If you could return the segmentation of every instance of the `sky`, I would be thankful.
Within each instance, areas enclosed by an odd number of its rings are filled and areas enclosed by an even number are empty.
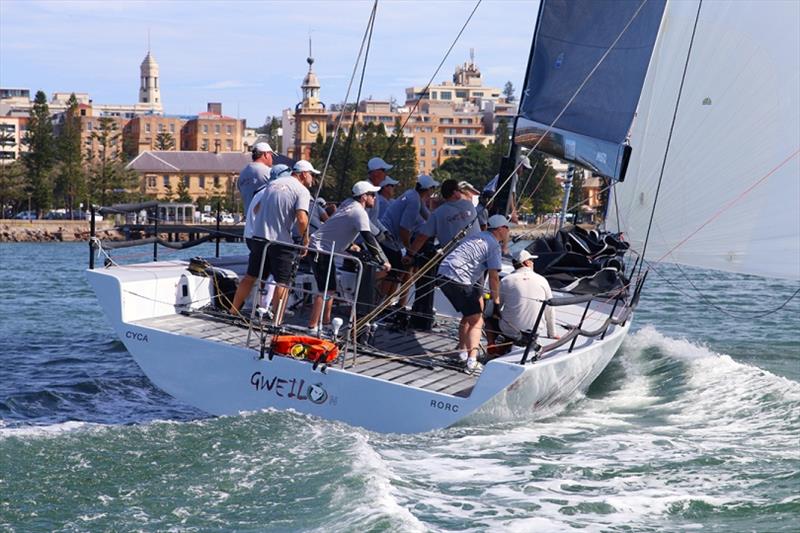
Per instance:
[[[87,0],[0,0],[0,86],[44,91],[50,99],[53,92],[86,92],[97,103],[130,104],[138,99],[139,67],[148,50],[148,31],[151,50],[160,68],[161,97],[166,114],[191,115],[206,110],[206,102],[222,102],[225,115],[246,118],[249,127],[259,127],[268,115],[277,115],[301,101],[300,84],[307,71],[308,37],[313,41],[314,69],[321,83],[321,100],[327,104],[344,102],[347,86],[372,6],[372,1],[329,0],[325,1],[247,1],[173,0],[169,1]],[[380,0],[362,92],[362,98],[404,100],[405,87],[426,85],[478,0]],[[450,79],[456,66],[468,60],[471,47],[486,84],[501,88],[509,80],[520,94],[538,7],[538,0],[484,0],[433,81],[437,83]],[[355,98],[357,80],[349,101]]]

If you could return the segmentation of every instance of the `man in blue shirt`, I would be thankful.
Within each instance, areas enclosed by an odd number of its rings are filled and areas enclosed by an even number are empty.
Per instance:
[[[488,271],[490,294],[495,306],[500,306],[499,275],[502,265],[502,249],[509,236],[509,222],[503,215],[492,215],[488,220],[487,229],[463,241],[448,255],[443,259],[438,271],[441,290],[456,310],[463,315],[459,327],[459,338],[457,347],[460,359],[465,362],[467,371],[471,373],[480,367],[477,359],[483,324],[483,273]]]

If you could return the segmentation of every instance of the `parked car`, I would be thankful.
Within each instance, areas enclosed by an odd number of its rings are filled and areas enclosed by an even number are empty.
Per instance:
[[[19,213],[13,218],[17,219],[22,220],[36,220],[38,217],[35,211],[23,211]]]
[[[203,212],[200,216],[200,222],[204,224],[215,224],[216,222],[216,217],[212,215],[204,213]]]
[[[220,220],[221,223],[228,224],[234,224],[235,222],[234,216],[230,214],[222,214]]]

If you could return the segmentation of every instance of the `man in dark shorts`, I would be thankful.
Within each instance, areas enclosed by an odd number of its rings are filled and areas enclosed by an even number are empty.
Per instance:
[[[488,218],[487,229],[462,241],[454,250],[443,259],[438,271],[441,290],[456,310],[463,315],[459,328],[459,339],[457,347],[461,359],[470,373],[480,368],[477,358],[483,326],[483,273],[488,270],[490,294],[495,306],[500,306],[499,285],[499,273],[502,267],[502,249],[509,236],[509,222],[503,215],[494,215]]]
[[[314,175],[320,173],[307,161],[301,160],[294,164],[291,176],[279,178],[271,182],[261,197],[258,204],[252,206],[253,222],[253,238],[247,243],[250,250],[247,273],[241,281],[234,297],[231,313],[236,314],[249,295],[257,278],[266,279],[271,273],[277,283],[272,302],[272,308],[276,325],[281,324],[288,289],[293,279],[296,253],[294,249],[280,243],[292,243],[291,230],[293,222],[297,224],[300,235],[304,235],[303,246],[307,245],[308,239],[306,230],[308,223],[308,211],[311,199],[308,187],[312,185]],[[260,271],[262,257],[264,261],[264,268]],[[263,257],[266,246],[266,257]]]
[[[367,250],[374,259],[383,266],[384,271],[389,270],[391,266],[383,253],[370,229],[370,223],[367,210],[373,206],[376,200],[376,193],[381,189],[367,181],[359,181],[352,187],[352,200],[338,210],[311,236],[309,249],[318,251],[313,259],[313,269],[318,293],[315,298],[309,322],[309,329],[316,329],[319,325],[320,316],[323,315],[323,294],[327,297],[322,321],[324,326],[330,324],[333,299],[336,289],[336,267],[332,260],[331,253],[341,253],[350,247],[356,237],[360,235]]]

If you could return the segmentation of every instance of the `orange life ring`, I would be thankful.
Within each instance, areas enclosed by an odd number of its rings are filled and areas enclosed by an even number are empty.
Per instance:
[[[300,359],[306,359],[313,362],[321,362],[328,363],[334,360],[338,355],[338,348],[336,344],[330,341],[313,337],[281,335],[274,338],[272,344],[272,349],[275,353]]]

